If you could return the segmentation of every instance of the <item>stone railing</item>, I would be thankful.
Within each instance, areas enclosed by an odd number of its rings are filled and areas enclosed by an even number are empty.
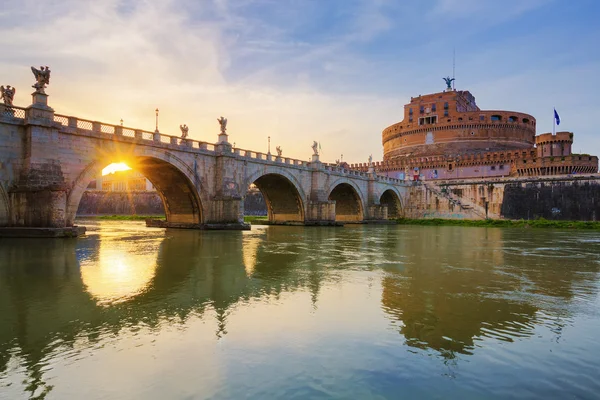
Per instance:
[[[116,125],[108,124],[100,122],[81,119],[73,117],[56,114],[54,116],[54,122],[66,129],[72,129],[78,131],[85,131],[99,134],[112,135],[122,138],[127,138],[138,141],[167,145],[172,145],[190,149],[210,151],[215,151],[215,145],[211,143],[199,141],[192,139],[169,135],[158,132],[152,132]]]
[[[0,119],[15,120],[25,120],[25,109],[20,107],[12,106],[8,106],[0,103]]]
[[[257,152],[255,151],[238,148],[233,148],[233,153],[242,157],[252,159],[284,164],[289,165],[298,166],[302,166],[306,167],[309,163],[306,161],[291,158],[287,157],[282,157],[276,156],[270,153]]]

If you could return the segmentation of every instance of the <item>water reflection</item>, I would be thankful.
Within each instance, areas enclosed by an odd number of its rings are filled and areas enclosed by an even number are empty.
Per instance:
[[[322,293],[327,288],[351,284],[365,308],[356,307],[345,327],[333,327],[342,343],[349,325],[360,331],[371,325],[374,333],[385,338],[385,330],[377,331],[377,321],[384,321],[411,351],[437,354],[445,362],[471,356],[489,341],[508,343],[532,337],[537,326],[548,326],[558,339],[578,309],[597,296],[600,243],[583,234],[570,237],[554,232],[446,227],[356,227],[314,229],[299,227],[260,227],[248,232],[155,231],[130,222],[121,225],[101,224],[81,240],[0,240],[0,381],[0,391],[20,368],[26,377],[25,389],[32,398],[42,398],[53,391],[45,376],[51,369],[52,359],[66,349],[81,357],[83,339],[90,347],[139,327],[160,331],[167,324],[186,325],[190,318],[214,319],[213,338],[226,338],[232,313],[251,302],[260,311],[254,300],[262,300],[267,314],[280,303],[281,296],[306,292],[315,314],[333,301]],[[319,338],[319,328],[306,329],[306,334]],[[373,314],[368,304],[380,306],[381,315]],[[305,314],[292,317],[305,322]]]

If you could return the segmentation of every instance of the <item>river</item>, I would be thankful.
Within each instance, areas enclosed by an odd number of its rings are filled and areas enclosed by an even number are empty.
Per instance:
[[[145,227],[142,221],[78,221],[89,228],[86,236],[79,239],[0,239],[0,399],[414,399],[598,398],[600,391],[600,299],[600,234],[590,231],[413,226],[279,227],[258,226],[244,232],[164,230]]]

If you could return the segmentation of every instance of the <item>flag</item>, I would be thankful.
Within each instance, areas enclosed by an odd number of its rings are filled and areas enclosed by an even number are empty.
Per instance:
[[[556,123],[556,125],[560,125],[560,118],[555,108],[554,110],[554,116]]]
[[[319,141],[319,150],[321,150],[321,145]]]

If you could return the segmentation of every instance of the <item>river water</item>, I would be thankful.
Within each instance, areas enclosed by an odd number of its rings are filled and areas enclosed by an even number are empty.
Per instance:
[[[598,398],[600,394],[600,277],[600,236],[598,232],[487,228],[398,226],[295,227],[256,227],[244,232],[201,232],[145,228],[143,222],[79,221],[89,227],[86,238],[66,240],[0,239],[0,399],[99,399],[415,399]]]

